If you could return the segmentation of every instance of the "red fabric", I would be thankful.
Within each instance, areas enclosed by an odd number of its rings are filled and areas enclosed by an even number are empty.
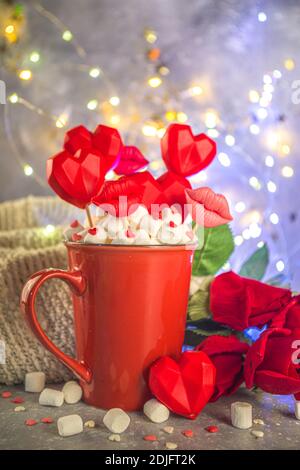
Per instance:
[[[300,330],[296,330],[292,331],[285,328],[268,328],[251,347],[248,352],[245,361],[244,371],[246,384],[249,389],[254,385],[259,387],[266,392],[274,394],[296,394],[300,392],[300,373],[299,364],[294,363],[297,351],[295,347],[295,341],[300,340]]]
[[[236,330],[241,331],[250,326],[262,326],[271,321],[274,316],[280,313],[285,306],[289,303],[292,297],[291,292],[287,289],[271,286],[255,280],[244,278],[231,271],[220,275],[215,278],[211,285],[210,292],[210,308],[214,321],[218,322]]]
[[[210,401],[212,402],[224,395],[229,395],[233,393],[237,390],[244,380],[243,367],[244,356],[247,352],[249,348],[248,344],[240,341],[233,335],[226,337],[214,335],[207,338],[195,348],[207,354],[215,366],[216,370],[216,378],[215,389]]]

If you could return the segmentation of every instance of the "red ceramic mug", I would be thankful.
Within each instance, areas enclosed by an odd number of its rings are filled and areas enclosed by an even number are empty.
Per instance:
[[[79,377],[85,402],[95,406],[106,409],[117,407],[127,410],[139,410],[150,396],[147,386],[147,374],[149,366],[159,357],[167,355],[177,358],[180,354],[184,336],[188,296],[194,247],[182,246],[132,246],[90,245],[67,243],[69,263],[69,271],[49,269],[34,274],[25,285],[21,297],[21,308],[33,332],[42,344]],[[35,307],[35,301],[39,289],[45,281],[52,278],[58,278],[64,280],[71,287],[73,300],[77,358],[72,358],[61,351],[47,336],[38,322]]]

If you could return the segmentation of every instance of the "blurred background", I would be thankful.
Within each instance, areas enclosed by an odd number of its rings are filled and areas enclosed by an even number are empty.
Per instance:
[[[296,0],[129,0],[49,0],[16,2],[0,0],[1,114],[0,141],[1,147],[0,200],[5,201],[29,195],[51,195],[45,176],[45,160],[60,149],[66,129],[82,123],[91,129],[101,122],[119,129],[125,143],[137,145],[151,162],[150,169],[157,176],[164,172],[159,140],[170,122],[186,122],[192,126],[194,133],[205,132],[217,141],[218,155],[208,169],[190,178],[194,185],[206,185],[227,196],[235,220],[232,225],[236,249],[225,269],[238,269],[242,262],[256,249],[266,243],[271,253],[267,276],[281,275],[281,284],[287,281],[299,292],[300,277],[299,196],[300,176],[299,172],[300,62],[300,2]],[[4,98],[4,83],[6,87],[6,104]]]

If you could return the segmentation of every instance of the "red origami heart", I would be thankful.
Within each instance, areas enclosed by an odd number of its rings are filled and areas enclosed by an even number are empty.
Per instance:
[[[190,126],[181,124],[171,124],[168,128],[161,141],[162,157],[168,169],[182,176],[190,176],[198,172],[208,166],[212,161],[216,154],[216,145],[214,141],[204,134],[200,134],[194,137]]]
[[[167,202],[170,206],[174,204],[179,204],[183,207],[186,202],[186,198],[185,189],[191,189],[191,185],[187,179],[168,170],[167,172],[160,176],[157,180],[165,197]]]
[[[114,170],[116,174],[121,175],[130,175],[135,173],[148,165],[149,162],[145,158],[138,148],[134,146],[123,146],[123,147],[120,153],[120,159],[117,165]]]
[[[129,208],[133,205],[140,204],[143,196],[143,187],[129,177],[123,177],[116,181],[106,181],[100,194],[93,199],[93,203],[99,206],[112,215],[122,217],[127,216]]]
[[[101,153],[94,149],[79,149],[74,156],[66,151],[61,152],[47,160],[47,175],[48,183],[59,196],[66,201],[82,209],[91,203],[92,198],[97,195],[100,191],[104,182],[106,169],[103,163],[103,157]]]
[[[232,220],[227,200],[223,195],[214,193],[214,191],[207,187],[203,187],[194,190],[190,189],[186,189],[186,196],[188,204],[188,208],[194,221],[199,225],[209,228],[225,224]]]
[[[106,170],[114,169],[118,164],[120,158],[120,154],[123,144],[119,133],[116,129],[103,125],[98,125],[93,134],[92,135],[92,143],[95,148],[101,152],[105,159]]]
[[[171,358],[166,356],[159,359],[151,366],[149,378],[149,387],[154,396],[162,403],[175,413],[194,420],[208,402],[214,391],[215,384],[216,370],[212,362],[206,354],[200,351],[187,351],[182,354],[178,363]]]

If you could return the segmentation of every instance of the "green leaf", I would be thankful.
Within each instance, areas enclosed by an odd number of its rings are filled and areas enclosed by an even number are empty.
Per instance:
[[[231,230],[227,224],[216,227],[204,229],[204,235],[203,246],[195,251],[193,266],[193,275],[198,276],[214,275],[226,262],[228,260],[234,249],[234,244]]]
[[[193,330],[193,333],[199,335],[208,337],[209,336],[215,335],[224,336],[229,336],[233,333],[232,332],[231,330],[222,329],[210,330],[205,330],[200,328],[198,329]]]
[[[266,281],[265,282],[270,285],[278,287],[278,286],[286,288],[290,288],[290,285],[285,274],[281,273],[278,274],[270,278]]]
[[[258,280],[262,279],[266,271],[269,261],[269,252],[268,248],[266,244],[265,244],[253,253],[243,264],[240,270],[239,274],[242,276]]]
[[[213,279],[213,276],[205,276],[207,277],[202,277],[199,289],[192,295],[189,301],[188,308],[188,315],[190,319],[194,321],[199,320],[205,318],[210,318],[211,314],[209,308],[209,288],[211,283]]]

